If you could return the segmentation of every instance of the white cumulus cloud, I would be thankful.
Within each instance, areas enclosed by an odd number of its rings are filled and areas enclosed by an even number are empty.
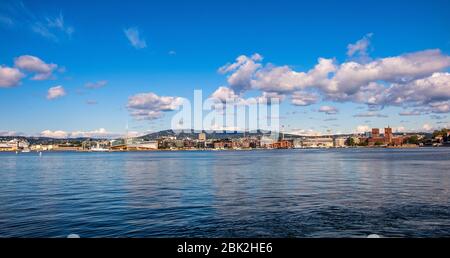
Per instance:
[[[450,112],[450,74],[444,71],[450,67],[450,56],[443,53],[438,49],[430,49],[395,56],[366,60],[366,62],[359,62],[355,60],[346,61],[340,64],[334,58],[318,58],[317,64],[311,69],[304,71],[297,71],[287,65],[276,66],[270,63],[264,64],[260,55],[247,56],[243,55],[238,57],[235,62],[224,65],[219,69],[220,73],[227,74],[228,87],[241,97],[246,91],[253,90],[286,96],[291,96],[292,104],[301,106],[313,103],[315,99],[321,99],[337,102],[350,102],[367,104],[370,110],[380,110],[387,106],[420,107],[429,109],[429,112],[440,113]],[[362,40],[348,46],[348,55],[353,56],[367,53],[370,42],[371,34],[367,34]],[[304,92],[316,92],[317,96],[305,95]]]
[[[368,112],[359,113],[354,115],[354,117],[373,117],[384,118],[389,116],[382,114],[381,114],[377,112],[372,111],[368,111]]]
[[[293,105],[298,106],[306,106],[314,104],[318,102],[319,98],[320,97],[316,94],[303,91],[297,91],[292,94],[291,101]]]
[[[17,57],[15,60],[15,67],[16,67],[27,72],[35,73],[34,77],[32,77],[32,80],[45,80],[51,78],[54,70],[57,69],[58,65],[50,63],[50,64],[45,63],[44,61],[37,57],[29,55],[22,55],[24,56]]]
[[[49,130],[45,130],[40,133],[41,138],[42,137],[55,138],[67,138],[69,135],[70,134],[64,131],[59,130],[53,131]]]
[[[104,128],[98,128],[100,129],[89,131],[75,131],[70,133],[70,137],[73,138],[114,138],[122,136],[120,135],[122,134],[113,133],[108,131]]]
[[[364,37],[353,44],[349,44],[347,47],[347,55],[348,57],[352,57],[356,55],[359,55],[358,59],[362,62],[366,62],[370,59],[368,55],[368,49],[370,45],[370,40],[373,35],[373,33],[369,33],[364,36]]]
[[[131,27],[126,29],[125,28],[124,32],[131,44],[134,48],[139,49],[146,48],[147,46],[147,44],[144,38],[143,39],[137,27]]]
[[[255,71],[261,67],[261,64],[257,63],[257,62],[262,60],[262,56],[256,53],[250,57],[242,55],[237,58],[234,63],[223,65],[218,71],[223,74],[230,73],[227,80],[230,87],[238,93],[240,93],[251,88],[251,80]]]
[[[24,133],[13,131],[0,131],[0,136],[4,137],[17,136],[23,136],[24,134]]]
[[[220,86],[211,96],[211,98],[214,98],[220,100],[221,102],[225,102],[228,100],[232,100],[239,98],[239,97],[234,91],[234,90],[228,87],[226,87]]]
[[[50,130],[46,130],[42,131],[39,135],[42,137],[55,138],[61,139],[62,138],[100,138],[107,139],[123,137],[124,135],[121,133],[114,133],[109,131],[104,128],[100,128],[95,130],[89,131],[74,131],[70,132],[62,130],[56,130],[54,131]],[[137,133],[133,132],[128,135],[132,137],[133,137],[137,135]]]
[[[151,120],[159,118],[163,116],[163,112],[166,112],[176,110],[179,106],[183,104],[183,98],[179,97],[163,96],[159,96],[154,93],[151,92],[147,93],[142,93],[129,97],[127,107],[129,111],[132,116],[139,120]]]
[[[433,130],[433,126],[427,123],[425,123],[422,127],[422,128],[425,132],[429,132]]]
[[[318,111],[321,112],[325,113],[329,115],[337,114],[338,113],[338,109],[336,107],[330,106],[321,106]]]
[[[418,116],[423,114],[419,111],[412,110],[414,111],[404,111],[399,113],[400,116]]]
[[[18,69],[16,68],[12,68],[0,65],[0,88],[4,88],[13,87],[19,85],[21,80],[25,75]]]
[[[52,87],[48,90],[47,95],[47,99],[50,100],[56,99],[62,97],[66,95],[65,88],[64,90],[63,86],[59,85],[59,86]]]
[[[307,129],[296,128],[289,130],[284,133],[286,133],[295,135],[306,136],[320,136],[322,135],[321,132],[316,131],[312,129]]]
[[[356,128],[356,133],[363,133],[368,132],[370,131],[370,127],[367,125],[358,125]]]

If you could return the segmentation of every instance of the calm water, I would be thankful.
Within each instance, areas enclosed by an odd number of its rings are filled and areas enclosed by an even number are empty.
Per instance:
[[[302,150],[258,151],[111,153],[45,153],[40,157],[35,153],[22,154],[0,153],[0,237],[64,237],[73,232],[83,237],[356,237],[376,233],[384,236],[431,237],[450,237],[450,148],[424,148],[407,150],[382,149]]]

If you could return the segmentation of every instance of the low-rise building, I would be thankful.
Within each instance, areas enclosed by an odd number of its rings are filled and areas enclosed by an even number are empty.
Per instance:
[[[380,136],[379,129],[377,128],[373,128],[372,131],[372,136],[368,138],[367,137],[367,142],[368,146],[399,146],[403,145],[405,138],[402,136],[394,136],[392,130],[392,128],[388,127],[384,129],[384,134]]]
[[[228,139],[224,139],[224,140],[215,141],[214,144],[214,149],[228,149],[233,147],[233,143],[232,141]]]
[[[293,140],[293,148],[302,148],[302,143],[303,139],[301,138],[297,138]]]
[[[277,149],[288,149],[293,148],[293,141],[291,140],[280,140],[280,141],[273,143],[270,146],[270,148]]]
[[[0,142],[0,151],[17,151],[18,149],[17,143],[9,141],[7,142]]]
[[[367,137],[361,137],[353,136],[350,138],[354,141],[352,142],[357,145],[364,141],[366,138]]]
[[[16,139],[12,139],[12,140],[0,142],[0,151],[16,151],[20,150],[29,149],[29,144],[26,140]]]
[[[275,143],[275,139],[271,138],[273,137],[266,136],[262,136],[260,140],[260,147],[263,148],[270,148],[273,143]]]
[[[337,137],[333,139],[333,146],[337,148],[341,148],[346,146],[346,144],[345,144],[347,139],[343,137]]]
[[[202,142],[206,141],[206,133],[202,132],[203,133],[199,133],[198,138],[199,141],[204,141]]]
[[[129,145],[127,146],[127,150],[157,150],[158,148],[158,141],[140,141],[142,142],[137,142]]]
[[[334,146],[334,143],[332,138],[328,137],[312,137],[310,138],[305,138],[302,142],[302,148],[330,148]]]
[[[232,148],[235,149],[245,149],[252,148],[252,141],[250,139],[246,138],[241,138],[237,139],[233,139],[232,142]]]

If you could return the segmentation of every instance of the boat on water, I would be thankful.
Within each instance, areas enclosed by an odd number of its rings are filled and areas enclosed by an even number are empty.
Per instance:
[[[22,149],[21,152],[24,153],[30,153],[30,149],[26,148],[24,149]]]
[[[109,149],[104,148],[100,148],[94,147],[95,148],[91,148],[90,151],[95,152],[109,152]]]
[[[99,146],[101,145],[98,143],[97,142],[97,146],[90,149],[90,151],[95,152],[109,152],[109,149],[107,149]]]

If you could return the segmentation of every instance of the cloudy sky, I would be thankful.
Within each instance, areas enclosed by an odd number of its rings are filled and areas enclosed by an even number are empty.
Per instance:
[[[170,128],[170,121],[183,98],[193,99],[194,89],[202,89],[204,97],[213,96],[220,98],[231,96],[240,99],[252,97],[278,97],[282,100],[280,118],[285,130],[301,133],[344,133],[364,131],[371,127],[383,127],[389,125],[398,131],[422,130],[427,131],[450,125],[450,1],[445,1],[350,1],[213,1],[151,1],[70,1],[18,1],[2,0],[0,4],[0,135],[24,134],[62,137],[118,135],[125,131],[126,125],[135,134]]]

